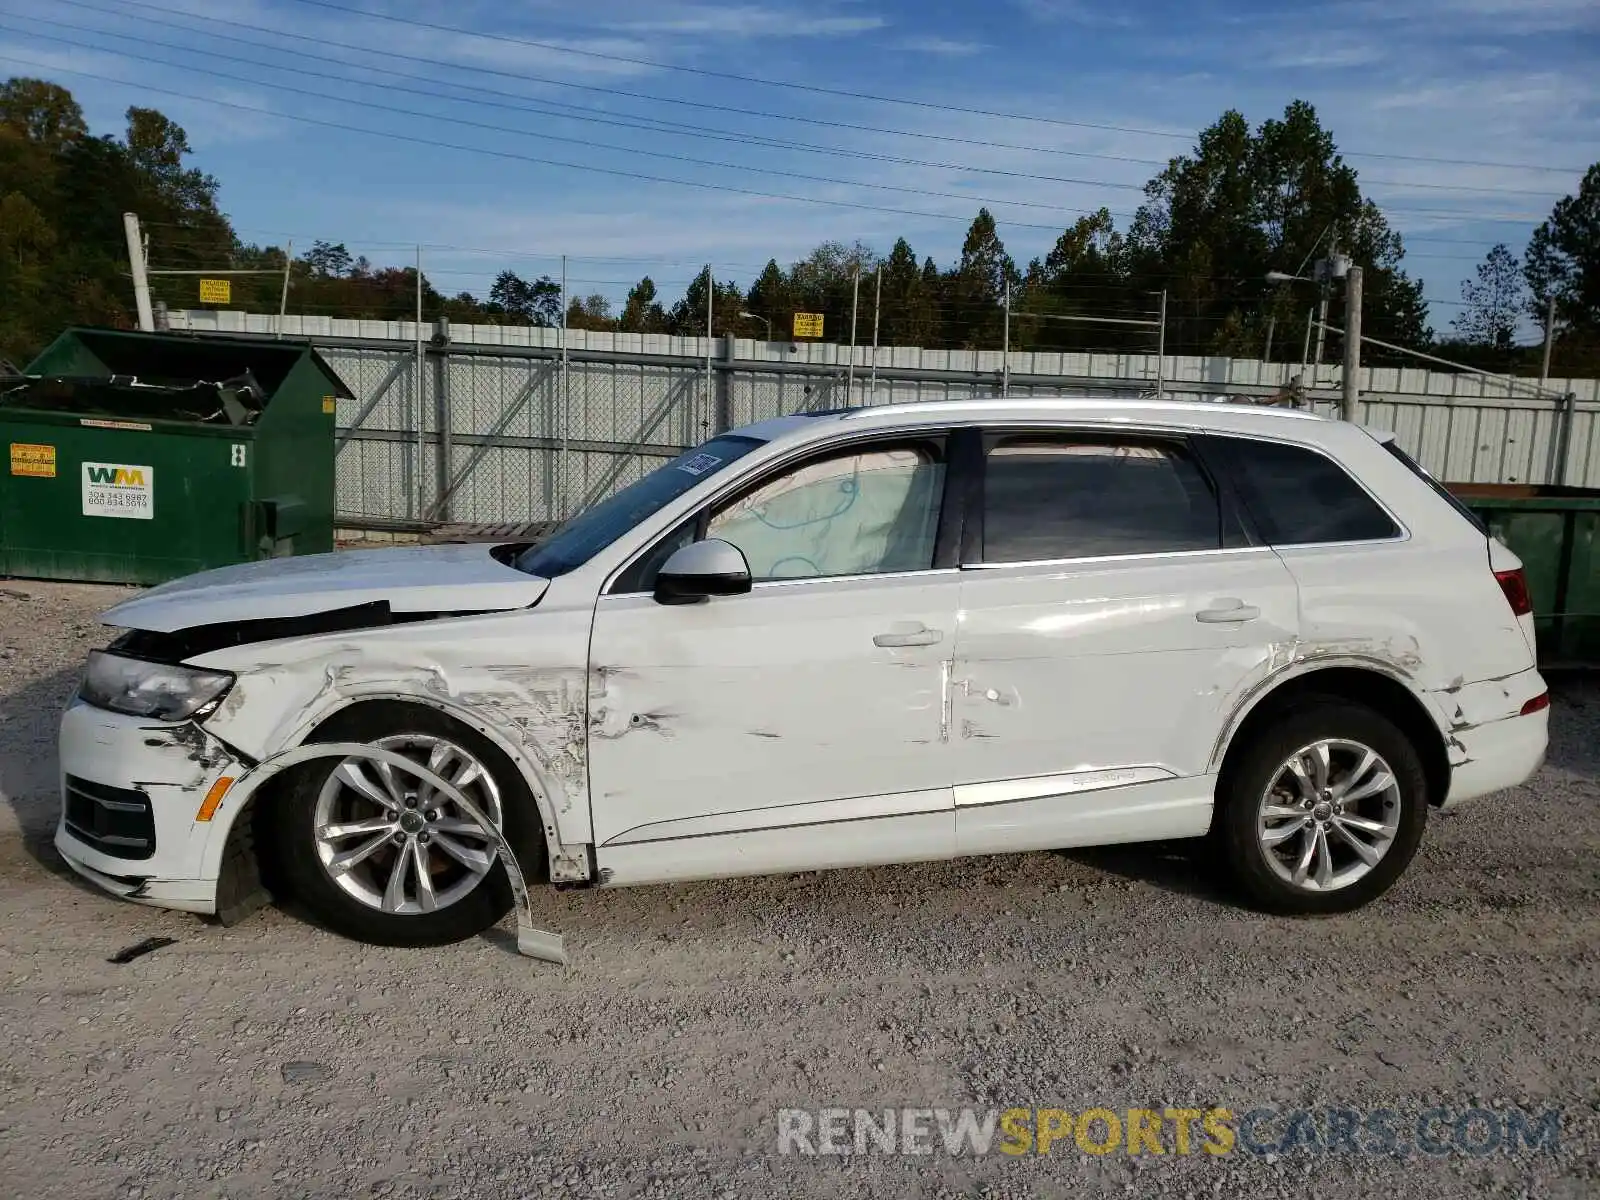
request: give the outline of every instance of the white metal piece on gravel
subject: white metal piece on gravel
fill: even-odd
[[[324,757],[360,757],[392,766],[420,779],[455,804],[483,829],[496,846],[513,892],[517,922],[517,950],[523,955],[563,965],[568,963],[562,935],[534,928],[530,897],[522,871],[513,850],[501,829],[452,783],[405,756],[373,745],[350,742],[305,743],[262,764],[255,774],[255,790],[266,779],[291,766]]]

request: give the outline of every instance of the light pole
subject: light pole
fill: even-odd
[[[772,341],[771,323],[770,319],[755,313],[746,311],[742,311],[738,314],[740,318],[762,321],[765,324],[768,342]]]
[[[1342,415],[1345,420],[1354,420],[1357,414],[1361,352],[1362,289],[1363,277],[1362,267],[1352,265],[1346,255],[1334,253],[1316,263],[1313,278],[1271,270],[1265,276],[1267,283],[1308,282],[1326,288],[1333,279],[1345,280],[1344,361],[1342,375]],[[1319,330],[1326,328],[1324,322],[1318,321]]]

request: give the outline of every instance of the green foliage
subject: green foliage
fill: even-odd
[[[1531,294],[1528,311],[1542,323],[1546,317],[1548,301],[1554,299],[1559,345],[1565,343],[1575,349],[1581,347],[1591,355],[1600,354],[1600,162],[1587,170],[1576,196],[1567,196],[1556,203],[1550,217],[1535,229],[1524,257],[1524,275]]]
[[[1451,323],[1458,336],[1468,343],[1493,347],[1508,352],[1512,347],[1517,320],[1525,302],[1523,283],[1516,259],[1504,244],[1496,244],[1476,270],[1476,279],[1462,283],[1461,295],[1466,306],[1461,315]]]
[[[847,340],[854,308],[859,342],[869,342],[875,320],[882,344],[997,349],[1009,302],[1013,349],[1153,351],[1154,329],[1084,318],[1151,319],[1166,293],[1168,353],[1261,355],[1270,339],[1277,359],[1297,357],[1317,289],[1307,284],[1267,285],[1268,270],[1301,274],[1335,247],[1365,269],[1365,331],[1383,340],[1420,348],[1432,340],[1421,284],[1402,269],[1403,244],[1360,185],[1311,105],[1298,101],[1254,128],[1240,112],[1227,111],[1145,186],[1145,201],[1123,231],[1103,208],[1066,228],[1048,253],[1020,270],[1007,251],[991,213],[981,209],[967,231],[959,259],[944,269],[900,238],[885,257],[859,243],[826,242],[787,268],[771,259],[747,292],[702,270],[676,304],[667,302],[648,275],[632,287],[618,313],[603,296],[570,297],[564,314],[559,282],[501,271],[484,300],[463,292],[447,298],[421,278],[424,320],[542,325],[645,333],[704,334],[710,289],[713,333],[765,337],[764,317],[777,338],[787,337],[794,312],[823,313],[827,340]],[[234,278],[232,307],[276,312],[288,269],[290,311],[390,320],[414,317],[419,297],[416,266],[377,266],[342,245],[318,241],[289,263],[282,248],[241,243],[217,205],[218,181],[190,165],[185,131],[156,110],[130,107],[122,137],[92,137],[70,92],[40,79],[12,78],[0,85],[0,354],[23,363],[67,324],[132,324],[121,213],[138,212],[160,268],[264,271]],[[1535,232],[1522,266],[1536,317],[1554,295],[1562,334],[1557,356],[1600,344],[1600,168],[1599,163]],[[1519,287],[1499,246],[1464,290],[1469,310],[1454,324],[1461,352],[1516,357],[1509,345]],[[152,280],[154,295],[174,309],[198,304],[193,276],[164,276]],[[1341,297],[1334,287],[1330,312],[1337,325]],[[1338,337],[1329,335],[1328,357],[1339,355]]]

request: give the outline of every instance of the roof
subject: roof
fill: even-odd
[[[1075,420],[1098,424],[1138,423],[1184,428],[1265,433],[1269,431],[1315,440],[1330,427],[1348,425],[1305,411],[1265,406],[1105,397],[1024,397],[915,402],[806,413],[766,420],[732,432],[774,441],[808,431],[817,432],[823,423],[848,423],[866,428],[919,426],[978,421]]]

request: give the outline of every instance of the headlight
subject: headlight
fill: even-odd
[[[183,721],[224,696],[235,680],[231,673],[151,662],[100,651],[90,653],[79,696],[88,703],[117,712],[166,721]]]

